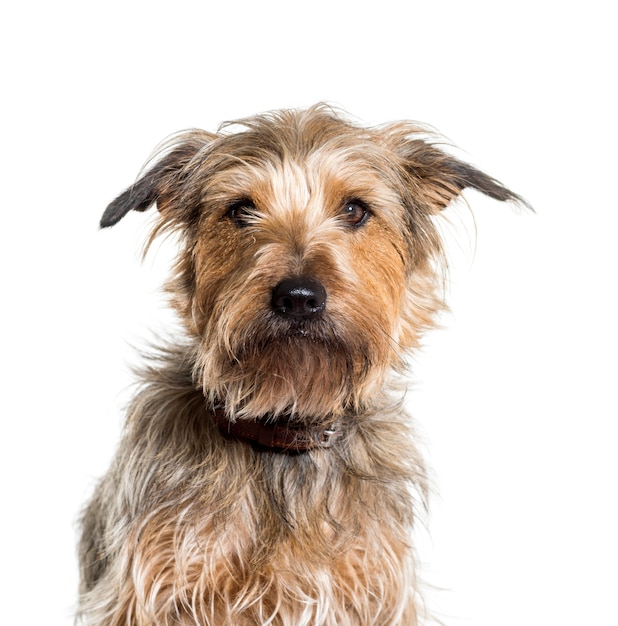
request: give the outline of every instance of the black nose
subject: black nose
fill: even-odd
[[[319,281],[306,277],[295,277],[282,280],[273,290],[272,299],[272,306],[275,312],[281,315],[299,320],[313,318],[321,314],[325,307],[327,297],[325,288]]]

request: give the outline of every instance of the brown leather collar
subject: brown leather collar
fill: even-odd
[[[215,408],[211,413],[212,418],[222,435],[250,443],[259,448],[280,452],[293,453],[302,453],[315,449],[332,447],[339,438],[344,434],[334,426],[325,428],[310,428],[305,426],[291,424],[287,421],[264,418],[253,420],[244,420],[230,421],[223,409]]]

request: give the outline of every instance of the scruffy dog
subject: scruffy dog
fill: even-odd
[[[283,110],[224,125],[217,134],[196,130],[180,134],[167,144],[139,180],[107,207],[100,225],[110,227],[132,210],[143,211],[156,204],[160,215],[152,237],[168,232],[177,234],[181,247],[167,290],[184,328],[185,337],[148,358],[141,389],[129,407],[125,434],[111,469],[98,486],[82,518],[80,619],[89,626],[415,625],[419,609],[410,532],[426,491],[425,472],[410,425],[392,381],[443,305],[440,280],[441,242],[433,220],[466,186],[501,201],[522,199],[495,180],[444,151],[424,128],[406,121],[369,129],[351,123],[325,105],[301,111]]]

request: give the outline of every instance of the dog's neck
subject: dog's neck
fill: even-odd
[[[253,420],[230,420],[224,410],[216,407],[211,413],[212,418],[220,433],[226,437],[248,443],[259,449],[291,454],[305,453],[311,450],[331,447],[342,437],[343,432],[335,426],[325,427],[312,427],[294,424],[284,417],[276,419],[268,416]]]

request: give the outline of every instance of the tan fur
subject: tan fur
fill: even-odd
[[[440,243],[433,219],[465,187],[473,187],[499,200],[520,199],[499,183],[433,145],[422,127],[404,122],[370,130],[357,127],[321,104],[305,111],[282,111],[252,118],[213,134],[198,130],[181,134],[165,147],[139,181],[109,206],[101,224],[109,227],[131,210],[144,210],[156,202],[161,216],[152,238],[169,230],[179,234],[180,252],[167,290],[187,333],[182,340],[150,357],[142,375],[142,387],[130,406],[123,440],[110,470],[99,485],[82,519],[80,619],[87,625],[321,626],[416,625],[418,605],[411,534],[416,509],[426,496],[425,473],[410,424],[390,381],[442,307],[439,286]],[[263,449],[221,436],[209,414],[216,404],[224,407],[230,420],[283,419],[309,427],[336,424],[344,436],[332,447],[295,454]],[[308,276],[321,282],[327,294],[325,309],[316,320],[289,323],[273,312],[273,290],[284,278]],[[346,221],[345,210],[355,200],[369,211],[359,225]],[[240,200],[250,206],[237,220],[233,211]]]

